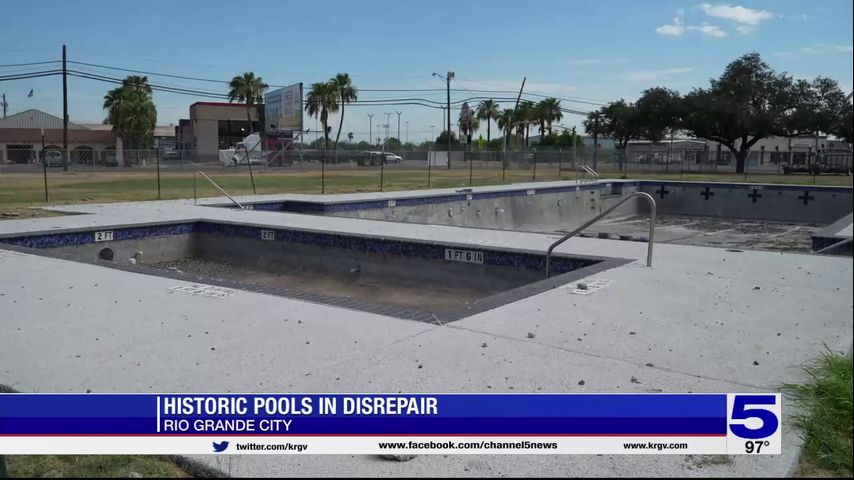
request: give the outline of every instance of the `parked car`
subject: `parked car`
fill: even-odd
[[[391,152],[369,151],[371,152],[362,152],[357,158],[357,164],[361,166],[371,165],[372,166],[380,165],[384,161],[385,164],[395,163],[400,164],[403,158]]]
[[[47,167],[63,167],[64,163],[62,152],[55,150],[48,150],[44,152],[44,159]]]

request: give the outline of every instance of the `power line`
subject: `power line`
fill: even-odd
[[[38,65],[43,65],[55,63],[62,63],[58,59],[53,61],[31,62],[26,63],[8,64],[0,64],[0,68],[11,67],[31,66]]]

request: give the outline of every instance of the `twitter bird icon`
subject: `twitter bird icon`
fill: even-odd
[[[212,442],[213,449],[215,453],[219,453],[224,451],[228,448],[229,444],[229,442],[227,441],[223,441],[218,443],[216,442]]]

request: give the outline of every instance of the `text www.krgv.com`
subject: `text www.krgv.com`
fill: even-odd
[[[556,450],[559,445],[555,442],[532,442],[528,441],[506,442],[485,441],[469,442],[460,442],[450,441],[440,442],[428,441],[424,442],[408,441],[406,442],[379,442],[378,446],[382,450],[430,450],[434,449],[441,450],[464,450],[468,449],[493,450],[513,449],[520,450]]]
[[[296,453],[304,452],[308,449],[308,445],[304,444],[293,444],[289,443],[277,444],[242,443],[241,443],[236,443],[236,451],[277,451],[298,452]]]
[[[625,450],[657,450],[661,451],[666,450],[684,450],[689,448],[687,443],[672,443],[650,442],[642,442],[638,443],[624,443],[623,446]]]

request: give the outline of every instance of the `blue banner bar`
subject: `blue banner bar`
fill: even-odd
[[[727,434],[727,396],[723,394],[597,394],[589,395],[567,394],[439,394],[433,395],[381,394],[325,395],[234,394],[220,395],[145,394],[137,395],[115,394],[0,394],[0,435],[211,435],[259,433],[259,423],[274,429],[262,430],[265,435],[512,435],[673,435],[722,436]],[[246,429],[250,422],[256,429]]]

